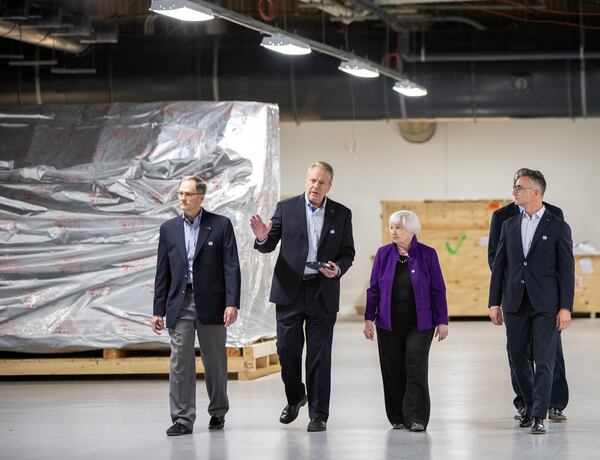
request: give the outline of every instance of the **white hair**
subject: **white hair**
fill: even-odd
[[[394,224],[399,225],[405,230],[415,235],[418,234],[421,228],[421,224],[418,215],[412,211],[404,210],[400,210],[392,214],[389,219],[389,226]]]

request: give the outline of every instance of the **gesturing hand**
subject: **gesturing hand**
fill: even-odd
[[[250,225],[252,230],[258,241],[264,241],[267,237],[271,229],[272,225],[272,220],[265,224],[261,217],[257,214],[250,217]]]

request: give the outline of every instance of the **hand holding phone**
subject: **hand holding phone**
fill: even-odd
[[[332,268],[332,265],[326,262],[313,261],[310,261],[306,262],[306,267],[311,269],[318,270],[321,268],[325,268],[330,269]]]

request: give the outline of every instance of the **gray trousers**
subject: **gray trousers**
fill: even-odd
[[[192,429],[196,416],[196,374],[195,351],[195,331],[198,335],[201,356],[205,370],[205,381],[209,399],[208,414],[213,415],[225,415],[229,408],[227,393],[227,372],[226,329],[223,324],[215,325],[205,325],[198,321],[194,300],[191,292],[186,292],[184,303],[173,327],[169,329],[171,344],[169,381],[169,392],[171,419],[173,423],[178,422],[187,427]]]

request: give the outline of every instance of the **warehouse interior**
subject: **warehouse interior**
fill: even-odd
[[[0,458],[51,458],[249,458],[425,458],[586,458],[599,447],[596,432],[600,369],[592,356],[598,341],[600,302],[600,233],[598,133],[600,129],[600,0],[189,0],[181,3],[215,17],[201,22],[182,21],[159,13],[165,2],[146,0],[0,0],[0,233],[0,271],[4,302],[0,304],[0,389]],[[178,118],[173,126],[184,126],[182,109],[204,105],[218,115],[187,120],[186,130],[221,129],[220,122],[230,116],[262,140],[246,149],[267,152],[259,163],[248,155],[256,171],[263,171],[261,217],[270,218],[277,200],[302,194],[307,166],[318,159],[332,164],[336,174],[329,196],[352,210],[356,258],[341,282],[340,309],[334,335],[331,416],[327,433],[305,433],[308,416],[303,408],[298,421],[285,426],[276,421],[285,402],[274,338],[274,307],[266,301],[274,259],[247,271],[261,274],[258,326],[250,321],[256,309],[247,283],[249,314],[228,339],[231,407],[224,432],[207,431],[204,408],[208,402],[200,370],[197,394],[199,413],[193,437],[167,438],[163,433],[168,424],[167,336],[153,345],[122,343],[36,350],[34,335],[5,347],[14,313],[10,298],[36,298],[14,289],[28,274],[16,276],[12,254],[39,251],[33,243],[19,244],[9,223],[26,200],[15,175],[48,167],[63,171],[89,163],[77,153],[77,129],[90,125],[89,109],[116,115],[114,119],[143,117],[152,110]],[[491,211],[512,200],[513,173],[523,167],[542,170],[549,185],[543,200],[562,208],[573,235],[576,286],[573,321],[562,337],[571,396],[564,423],[546,422],[547,435],[534,437],[515,423],[504,328],[494,327],[488,317],[489,270],[485,256]],[[426,433],[392,430],[386,419],[376,345],[365,340],[362,333],[366,291],[376,249],[389,242],[387,218],[395,209],[417,209],[423,223],[422,241],[438,250],[448,291],[450,320],[448,340],[433,343],[428,370],[433,413]],[[160,120],[156,137],[127,138],[127,131],[115,130],[116,143],[98,143],[106,157],[139,158],[139,142],[154,142],[172,153],[196,143],[188,135],[164,139],[169,127]],[[256,264],[244,207],[257,196],[249,193],[236,205],[218,193],[204,205],[233,217],[243,262]],[[260,45],[278,33],[311,48],[309,55],[281,55]],[[148,255],[143,273],[152,279],[158,215],[142,224]],[[215,188],[231,179],[224,171],[246,168],[244,161],[219,164],[210,157]],[[52,145],[47,144],[42,129],[49,118],[67,120]],[[152,305],[135,306],[137,328],[148,336]],[[377,72],[377,78],[360,78],[339,70],[344,63]],[[257,125],[248,121],[264,107],[270,114]],[[417,97],[398,93],[398,88],[425,92]],[[68,279],[81,265],[69,258]],[[69,230],[72,221],[63,216],[57,227]],[[139,287],[132,276],[125,300]],[[27,123],[27,136],[14,136]]]

